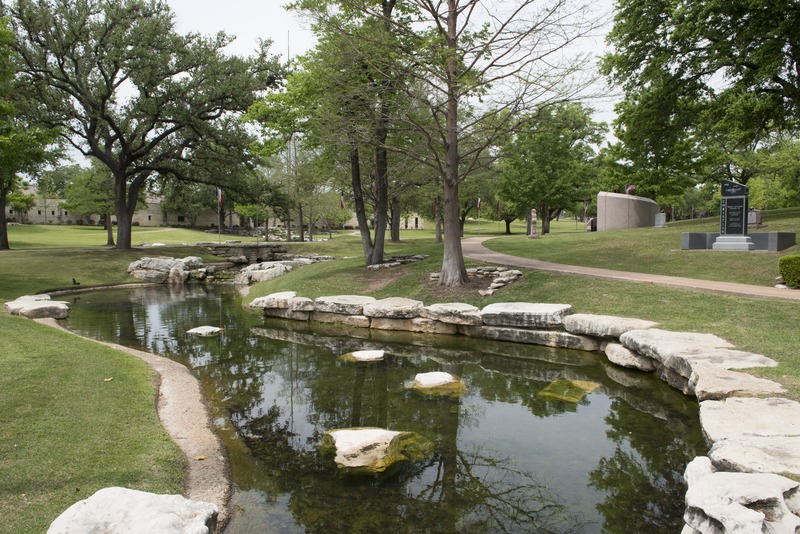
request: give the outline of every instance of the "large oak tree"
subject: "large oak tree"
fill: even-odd
[[[130,248],[132,218],[139,192],[158,175],[192,180],[192,155],[199,146],[226,147],[218,152],[228,157],[245,154],[247,136],[230,129],[242,128],[229,117],[246,110],[259,92],[274,86],[280,73],[277,61],[267,56],[268,44],[263,42],[255,57],[247,58],[226,55],[223,50],[232,39],[221,32],[210,38],[196,34],[180,35],[175,31],[173,17],[166,2],[155,0],[18,0],[6,7],[17,35],[16,51],[20,58],[19,73],[31,101],[45,105],[24,110],[42,125],[59,128],[65,140],[83,155],[95,158],[109,168],[115,182],[115,208],[118,226],[117,248]]]

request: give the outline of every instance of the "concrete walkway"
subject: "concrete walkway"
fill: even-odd
[[[483,262],[565,274],[583,275],[624,281],[654,284],[672,287],[712,291],[750,297],[780,299],[800,301],[800,290],[782,289],[743,284],[641,273],[618,271],[606,269],[567,265],[513,256],[492,251],[483,246],[483,242],[496,236],[484,236],[462,239],[462,250],[465,257]]]

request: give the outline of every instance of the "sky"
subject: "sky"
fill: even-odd
[[[283,8],[288,0],[173,0],[167,0],[175,15],[176,29],[181,33],[195,32],[203,34],[214,34],[221,30],[238,38],[227,48],[232,53],[239,55],[249,55],[253,53],[258,39],[269,39],[273,41],[270,53],[281,56],[283,60],[304,53],[314,47],[315,39],[308,27],[308,23]],[[609,125],[614,117],[613,106],[616,99],[612,94],[607,99],[590,103],[596,109],[595,120],[606,121]],[[602,53],[604,46],[602,33],[582,46],[593,53]],[[599,13],[610,13],[614,0],[595,0],[591,5]]]
[[[221,30],[238,37],[228,48],[230,52],[239,55],[249,55],[254,52],[258,39],[269,39],[273,41],[271,52],[285,60],[289,55],[293,57],[313,48],[315,41],[306,24],[300,21],[297,16],[286,11],[281,7],[289,0],[167,0],[175,15],[176,28],[179,33],[197,32],[203,34],[214,34]]]

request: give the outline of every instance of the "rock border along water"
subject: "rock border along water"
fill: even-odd
[[[540,303],[493,303],[481,309],[464,303],[425,304],[411,299],[389,298],[380,300],[356,295],[325,296],[312,301],[289,291],[254,299],[249,307],[261,310],[266,317],[347,325],[373,329],[459,335],[604,353],[613,364],[656,374],[661,380],[699,400],[701,426],[710,450],[709,456],[697,457],[686,468],[687,491],[684,534],[750,532],[794,533],[800,526],[800,430],[800,404],[779,396],[786,392],[780,384],[743,373],[739,369],[778,366],[776,361],[758,354],[737,350],[728,342],[712,334],[667,331],[657,328],[657,323],[631,318],[573,313],[571,305]]]

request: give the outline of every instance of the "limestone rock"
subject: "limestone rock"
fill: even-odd
[[[598,337],[618,338],[624,333],[631,330],[640,330],[654,328],[658,323],[637,319],[603,315],[583,314],[573,314],[565,317],[563,322],[565,330],[570,333],[596,336]]]
[[[216,526],[218,510],[216,505],[206,502],[189,500],[179,495],[158,495],[119,487],[101,489],[87,499],[75,503],[51,523],[48,534],[68,534],[80,532],[89,533],[112,532],[116,534],[136,534],[145,532],[164,534],[205,534],[213,532]]]
[[[285,262],[263,262],[255,264],[249,265],[241,270],[234,278],[234,283],[238,285],[248,285],[273,279],[283,275],[291,271],[293,267]]]
[[[296,297],[296,292],[292,291],[286,291],[282,292],[274,293],[254,299],[249,305],[251,308],[288,309],[289,307],[289,302]]]
[[[374,318],[376,317],[396,319],[409,319],[419,317],[423,308],[423,303],[420,301],[399,297],[392,297],[364,304],[363,309],[363,315]]]
[[[315,300],[316,310],[319,312],[323,312],[350,315],[364,315],[363,311],[364,305],[374,302],[376,299],[372,297],[356,295],[340,295],[338,296],[327,296],[319,297]]]
[[[186,333],[196,335],[203,337],[210,337],[218,335],[222,333],[222,328],[211,326],[199,326],[201,327],[196,327],[189,330]]]
[[[743,436],[759,436],[763,437],[778,436],[800,436],[800,406],[797,402],[782,398],[745,398],[732,397],[719,401],[705,401],[700,403],[700,420],[706,440],[712,445],[722,440]]]
[[[315,311],[310,313],[310,318],[311,320],[323,323],[332,323],[361,328],[370,328],[370,318],[362,315],[348,315],[337,313]]]
[[[513,328],[486,326],[463,326],[459,325],[459,332],[464,335],[489,339],[547,346],[559,348],[566,348],[589,351],[595,351],[599,349],[599,341],[595,338],[548,330],[534,330],[519,328]]]
[[[412,432],[400,432],[377,428],[362,428],[340,429],[325,432],[321,446],[323,452],[335,452],[335,462],[338,468],[349,474],[364,474],[381,473],[398,461],[422,459],[429,456],[433,451],[433,444],[422,436]]]
[[[628,349],[622,345],[617,343],[606,343],[604,351],[610,362],[614,363],[623,367],[636,369],[644,371],[652,371],[656,368],[653,360]]]
[[[683,517],[688,527],[697,531],[710,534],[721,533],[793,533],[800,528],[800,483],[775,474],[762,474],[715,472],[708,457],[698,457],[688,464],[684,475],[688,485],[686,496],[687,509]]]
[[[467,304],[461,303],[439,303],[422,308],[421,317],[450,324],[473,325],[478,326],[482,325],[482,321],[480,311],[477,307]]]
[[[146,257],[129,264],[127,271],[133,277],[152,283],[183,283],[189,278],[192,270],[200,270],[203,266],[203,262],[201,258],[194,256],[189,256],[181,259],[177,259],[170,257]]]
[[[304,297],[294,297],[289,299],[288,304],[289,309],[293,311],[297,311],[312,312],[316,310],[315,304],[311,299]]]
[[[385,350],[362,350],[346,353],[340,356],[342,360],[350,362],[374,362],[383,360],[385,354]]]
[[[587,394],[600,387],[599,383],[590,381],[576,380],[560,379],[550,383],[547,387],[537,393],[537,396],[551,398],[567,402],[577,403]]]
[[[176,263],[170,270],[168,274],[167,281],[168,283],[178,285],[183,285],[189,277],[189,273],[185,271],[181,263]]]
[[[417,373],[411,384],[411,389],[428,396],[441,396],[458,397],[462,395],[466,392],[466,386],[461,379],[449,373],[442,372]]]
[[[690,379],[694,367],[714,367],[726,369],[733,369],[757,367],[777,367],[777,362],[761,355],[731,349],[732,345],[719,337],[709,334],[682,332],[672,332],[659,329],[630,330],[620,336],[620,341],[625,347],[656,360],[685,378]]]
[[[273,317],[291,320],[308,321],[310,320],[311,313],[303,311],[296,311],[286,308],[264,308],[263,313],[265,317]]]
[[[371,319],[369,327],[375,330],[394,330],[420,333],[441,334],[448,334],[453,335],[458,333],[458,326],[453,324],[445,323],[421,317],[417,317],[410,319],[396,319],[380,317],[375,317]]]
[[[718,400],[733,396],[742,397],[772,396],[786,393],[786,391],[779,383],[769,380],[758,378],[745,373],[716,368],[699,367],[694,369],[689,380],[690,391],[697,396],[698,400]]]
[[[18,315],[20,309],[28,305],[32,302],[46,301],[50,301],[51,297],[45,293],[41,295],[27,295],[19,297],[15,300],[4,303],[4,309],[13,315]]]
[[[722,440],[714,444],[709,453],[709,457],[717,470],[754,473],[777,473],[790,475],[794,478],[800,478],[800,436],[774,437],[741,436]]]
[[[563,304],[519,303],[495,303],[484,307],[481,311],[481,316],[484,324],[492,326],[507,326],[529,328],[544,328],[561,326],[566,315],[570,314],[572,309],[571,305]]]
[[[54,301],[50,300],[44,301],[27,301],[21,307],[17,308],[17,315],[23,316],[32,319],[49,318],[60,319],[64,319],[69,316],[70,306],[68,302],[62,301]]]

